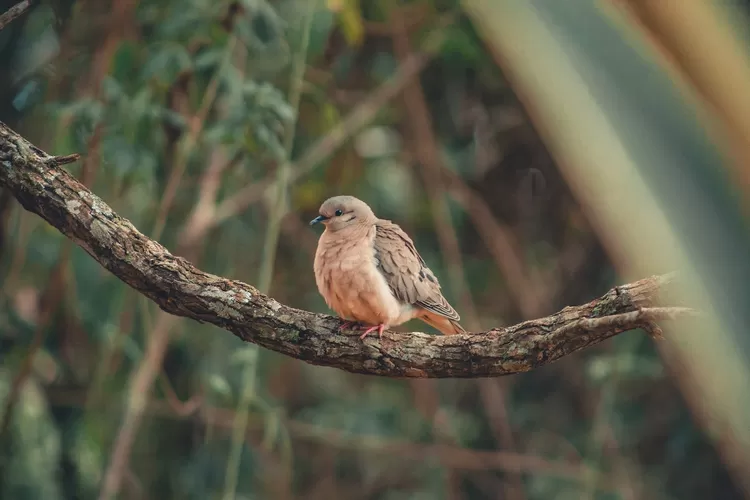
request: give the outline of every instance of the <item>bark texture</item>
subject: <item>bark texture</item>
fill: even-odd
[[[614,288],[603,296],[583,305],[566,308],[550,316],[484,332],[447,336],[435,336],[417,332],[405,333],[386,331],[381,339],[369,336],[363,343],[357,332],[338,333],[339,320],[331,316],[290,308],[263,294],[248,284],[203,272],[186,260],[172,254],[160,244],[144,235],[60,166],[78,159],[77,155],[50,157],[0,122],[0,185],[9,190],[25,209],[39,215],[82,248],[111,273],[147,297],[168,313],[215,325],[232,333],[243,340],[313,364],[333,367],[352,372],[393,377],[486,377],[525,372],[602,341],[624,331],[642,327],[655,337],[660,331],[654,322],[692,312],[684,307],[655,307],[658,291],[671,277],[655,276]]]

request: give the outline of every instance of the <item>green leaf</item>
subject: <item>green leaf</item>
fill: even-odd
[[[208,378],[208,382],[209,386],[213,392],[229,400],[233,400],[233,392],[231,387],[229,383],[225,378],[218,374],[211,374]]]

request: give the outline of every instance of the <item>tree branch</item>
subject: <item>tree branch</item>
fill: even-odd
[[[31,4],[30,0],[23,0],[13,6],[0,16],[0,30],[4,29],[9,23],[20,16],[27,11]]]
[[[450,336],[434,336],[421,333],[386,332],[381,340],[370,338],[363,342],[356,333],[338,334],[339,320],[330,316],[296,309],[281,304],[247,284],[206,273],[147,237],[58,165],[56,161],[0,122],[0,184],[8,189],[24,208],[39,215],[91,255],[94,259],[120,279],[156,303],[168,313],[212,324],[231,332],[243,340],[313,364],[334,367],[352,372],[393,377],[483,377],[525,372],[597,343],[625,331],[637,328],[653,329],[654,322],[692,313],[688,308],[656,307],[657,292],[671,277],[655,276],[615,288],[603,296],[584,305],[566,308],[550,316],[480,333]]]

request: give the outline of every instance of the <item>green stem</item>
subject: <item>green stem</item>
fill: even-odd
[[[243,372],[243,388],[238,405],[238,410],[235,414],[232,431],[232,443],[230,454],[225,472],[225,482],[222,500],[234,500],[238,477],[239,469],[249,415],[250,404],[253,400],[256,388],[256,369],[258,352],[257,347],[249,350],[250,358],[247,363]]]
[[[284,139],[285,158],[278,170],[275,185],[276,195],[270,207],[258,282],[258,289],[264,293],[268,293],[272,279],[282,218],[286,212],[288,204],[288,192],[292,151],[295,135],[296,121],[288,129]],[[225,473],[223,500],[232,500],[235,495],[242,450],[244,444],[250,404],[254,398],[256,388],[258,347],[253,345],[251,349],[253,362],[247,364],[243,375],[244,385],[233,424],[232,445]],[[293,109],[298,112],[304,78],[309,41],[316,0],[308,0],[306,13],[303,22],[303,34],[300,48],[292,63],[289,102]]]
[[[272,279],[281,221],[286,213],[288,205],[288,190],[291,171],[291,164],[290,160],[295,137],[296,122],[289,126],[284,141],[285,157],[277,172],[276,185],[276,196],[270,208],[258,283],[258,288],[266,294],[269,290]],[[289,99],[289,103],[296,113],[298,112],[306,66],[305,62],[308,48],[314,8],[316,0],[308,0],[308,8],[304,21],[303,35],[300,49],[292,65]]]
[[[586,459],[590,466],[582,484],[581,498],[589,500],[595,500],[599,489],[599,483],[603,477],[604,461],[604,434],[603,429],[610,417],[616,400],[616,396],[621,377],[619,359],[614,358],[614,373],[610,373],[610,379],[604,383],[601,394],[593,420]]]

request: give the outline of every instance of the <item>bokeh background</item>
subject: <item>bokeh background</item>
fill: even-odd
[[[701,499],[750,499],[750,271],[746,197],[750,181],[750,66],[748,62],[748,1],[645,0],[44,0],[0,32],[0,119],[49,153],[84,155],[68,169],[137,228],[208,271],[251,283],[287,305],[327,313],[315,286],[311,265],[319,230],[306,226],[325,197],[348,193],[366,200],[380,217],[395,220],[412,236],[469,330],[478,331],[522,321],[593,299],[615,285],[656,273],[677,271],[680,284],[670,298],[690,302],[704,312],[703,318],[664,325],[667,340],[656,344],[642,331],[631,332],[527,374],[488,380],[388,380],[317,367],[248,345],[216,328],[168,316],[97,265],[90,257],[0,189],[0,499],[108,499],[107,483],[124,499]],[[3,13],[16,2],[1,0]],[[401,329],[428,329],[417,322]]]

